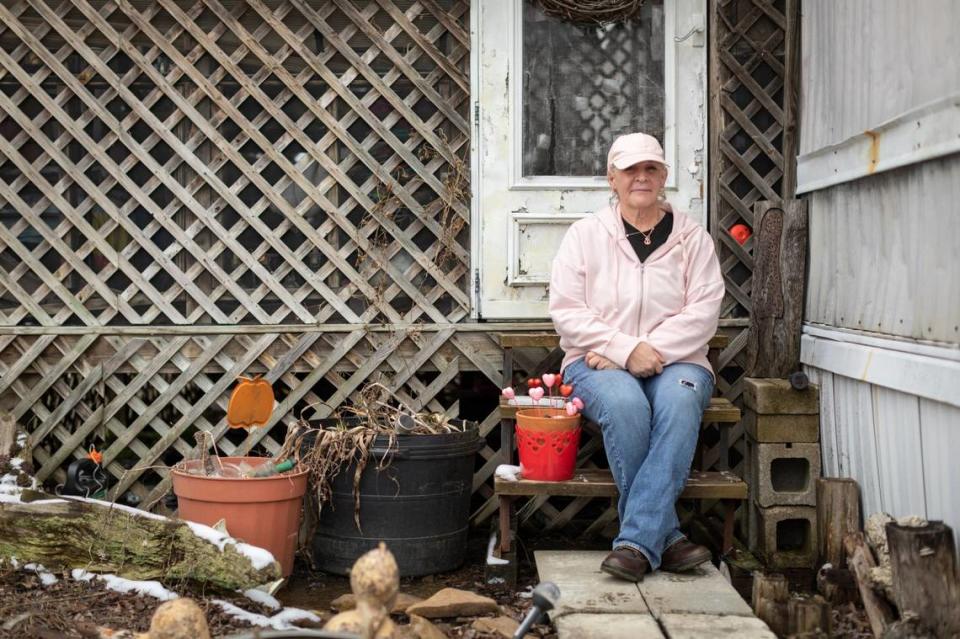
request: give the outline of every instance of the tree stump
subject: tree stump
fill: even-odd
[[[837,479],[819,478],[817,482],[816,492],[818,537],[821,563],[828,563],[838,570],[845,567],[846,555],[844,551],[844,539],[848,533],[860,530],[859,488],[857,482],[851,479]]]
[[[756,231],[752,296],[752,309],[747,348],[746,376],[782,378],[797,370],[799,363],[804,296],[804,280],[808,226],[807,204],[805,200],[789,200],[784,202],[763,201],[754,203],[754,227]]]
[[[825,599],[819,596],[801,598],[797,597],[790,599],[787,605],[789,633],[793,635],[801,635],[821,633],[826,636],[830,636],[831,630],[830,609]]]
[[[779,636],[786,636],[789,627],[787,604],[789,597],[789,586],[787,578],[780,574],[766,574],[759,572],[754,574],[752,599],[755,614],[770,627],[773,632]]]
[[[958,576],[955,550],[951,528],[941,522],[929,522],[921,526],[911,527],[889,522],[886,527],[896,601],[902,615],[912,613],[938,637],[952,637],[960,635],[960,580]]]

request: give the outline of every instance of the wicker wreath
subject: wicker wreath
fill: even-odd
[[[566,21],[578,23],[596,23],[603,24],[631,20],[638,16],[644,0],[536,0],[537,4],[541,7],[546,14],[560,18]]]

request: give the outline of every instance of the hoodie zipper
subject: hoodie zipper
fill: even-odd
[[[642,316],[644,304],[645,290],[645,266],[642,262],[640,265],[641,276],[640,281],[640,303],[637,315],[637,323],[635,335],[640,335],[641,333],[640,329],[642,322]]]

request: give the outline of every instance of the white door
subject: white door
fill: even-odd
[[[570,24],[545,15],[531,0],[475,0],[472,17],[472,93],[474,97],[474,130],[472,155],[474,288],[474,316],[487,319],[546,318],[550,262],[569,223],[600,208],[610,198],[605,176],[606,153],[613,138],[622,133],[640,130],[656,135],[662,141],[671,170],[666,193],[674,207],[704,224],[706,46],[704,35],[705,0],[646,0],[639,20],[607,26]]]

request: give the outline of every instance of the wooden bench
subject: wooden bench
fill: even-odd
[[[537,496],[601,497],[617,498],[618,490],[609,470],[597,468],[578,468],[573,479],[562,482],[527,480],[512,481],[496,478],[494,484],[495,492],[499,500],[499,555],[504,558],[511,551],[513,531],[514,502],[517,498]],[[747,499],[748,487],[744,481],[728,471],[726,428],[721,428],[721,470],[709,472],[697,470],[692,471],[680,499],[715,499],[722,502],[724,510],[722,552],[726,553],[732,548],[735,510],[739,502]],[[559,348],[559,337],[552,333],[495,333],[504,353],[504,388],[512,383],[514,359],[513,349],[536,347]],[[513,464],[515,414],[518,407],[502,400],[500,404],[501,432],[501,452],[504,463]],[[732,425],[740,421],[740,410],[727,399],[714,397],[704,413],[702,424]],[[726,336],[718,335],[710,341],[710,360],[715,369],[717,353],[730,342]],[[599,427],[588,422],[585,427],[599,437]]]

